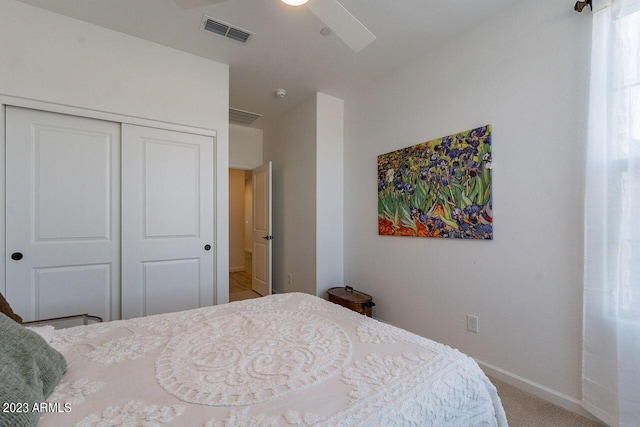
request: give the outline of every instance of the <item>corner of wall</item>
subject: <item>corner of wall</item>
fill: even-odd
[[[316,227],[316,200],[315,196],[316,178],[316,96],[314,95],[297,106],[276,121],[266,125],[264,131],[264,161],[272,161],[273,165],[272,185],[273,221],[273,290],[278,293],[293,292],[301,292],[315,294],[316,284],[316,247],[315,243]],[[290,284],[287,279],[290,274],[292,279]]]
[[[566,394],[557,391],[550,388],[517,375],[477,359],[476,362],[487,375],[533,395],[539,398],[554,404],[600,424],[602,422],[596,418],[583,408],[580,401]]]
[[[322,297],[326,296],[326,291],[333,286],[344,286],[344,100],[321,93],[317,93],[316,100],[317,105],[316,120],[316,276],[316,295]]]

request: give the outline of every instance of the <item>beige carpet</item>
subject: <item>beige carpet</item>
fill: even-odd
[[[538,398],[517,388],[493,378],[489,378],[496,387],[506,413],[508,421],[510,427],[599,427],[602,425]]]

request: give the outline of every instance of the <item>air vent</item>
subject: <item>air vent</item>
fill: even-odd
[[[229,108],[229,119],[230,123],[238,124],[247,126],[252,124],[256,120],[262,115],[233,108]]]
[[[223,21],[204,15],[203,18],[201,28],[204,30],[208,31],[226,38],[246,43],[254,33],[234,26]]]

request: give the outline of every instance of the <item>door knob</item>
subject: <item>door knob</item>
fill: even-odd
[[[18,261],[22,259],[23,258],[23,254],[19,252],[15,252],[11,254],[11,259],[15,261]]]
[[[211,249],[211,245],[207,244],[204,246],[205,251],[209,251]]]

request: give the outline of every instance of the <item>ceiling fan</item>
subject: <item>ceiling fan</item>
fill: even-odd
[[[341,39],[356,53],[363,49],[375,40],[376,36],[372,33],[341,4],[336,0],[282,0],[283,2],[292,6],[300,6],[306,4],[309,9],[321,20]],[[178,5],[184,9],[190,9],[220,3],[228,0],[174,0]]]

